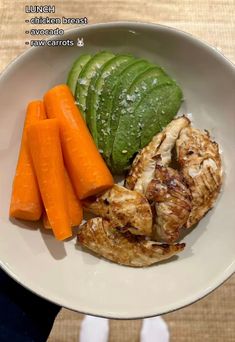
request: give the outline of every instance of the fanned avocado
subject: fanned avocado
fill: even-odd
[[[113,173],[119,174],[129,168],[135,154],[142,148],[147,145],[155,134],[156,134],[174,118],[180,106],[182,99],[182,92],[180,88],[160,66],[154,65],[145,60],[136,58],[130,55],[115,55],[109,52],[102,51],[92,56],[88,55],[80,56],[75,62],[69,74],[67,82],[73,93],[75,90],[75,98],[92,134],[96,144]]]
[[[115,138],[115,145],[112,154],[112,159],[111,168],[114,173],[119,174],[128,168],[136,152],[148,144],[154,135],[161,131],[174,117],[179,109],[182,97],[182,93],[179,87],[173,82],[166,81],[157,87],[152,89],[142,100],[136,109],[134,117],[130,118],[128,128],[120,130],[118,134]]]
[[[99,107],[99,103],[101,96],[102,90],[106,82],[108,77],[112,75],[114,71],[122,65],[125,64],[131,60],[133,60],[133,57],[129,55],[117,55],[106,62],[102,67],[92,78],[89,86],[87,98],[86,102],[87,112],[87,123],[89,128],[96,143],[98,142],[97,131],[97,111]]]
[[[145,70],[149,68],[150,64],[144,60],[140,59],[125,69],[123,71],[119,76],[119,80],[116,85],[113,91],[112,100],[112,105],[110,121],[110,133],[107,137],[106,142],[105,158],[109,166],[110,164],[110,158],[112,150],[113,143],[118,126],[119,120],[120,115],[122,114],[120,110],[121,104],[125,98],[128,89],[135,79],[141,73]]]
[[[87,63],[91,58],[91,55],[81,55],[74,63],[68,75],[67,82],[67,84],[71,90],[74,96],[75,93],[77,82],[79,75],[82,69]]]
[[[118,81],[120,76],[125,69],[136,62],[136,60],[134,57],[130,57],[127,62],[121,64],[113,68],[110,73],[106,78],[99,96],[99,100],[98,107],[96,110],[97,115],[96,116],[96,121],[97,141],[97,145],[102,154],[106,156],[106,151],[109,151],[107,143],[107,138],[110,134],[110,127],[111,113],[113,96],[113,92]]]
[[[82,70],[79,75],[79,77],[77,83],[75,94],[75,98],[78,105],[84,117],[85,119],[86,117],[86,99],[90,82],[91,79],[95,74],[102,66],[102,65],[110,59],[114,57],[114,54],[107,52],[103,51],[103,52],[98,53],[92,57]]]
[[[112,152],[112,161],[111,165],[115,165],[118,164],[120,159],[123,159],[128,166],[129,161],[139,148],[140,144],[140,129],[143,121],[142,116],[145,113],[139,113],[139,115],[136,115],[136,109],[141,102],[148,93],[153,89],[158,87],[162,84],[170,83],[172,81],[167,74],[163,70],[163,69],[157,66],[151,66],[145,71],[140,74],[134,81],[128,90],[123,100],[119,109],[121,113],[119,117],[119,121],[115,136],[113,143]],[[127,130],[128,127],[128,134],[123,142],[123,131]]]

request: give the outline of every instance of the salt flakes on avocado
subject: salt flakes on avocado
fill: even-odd
[[[162,68],[149,63],[145,60],[135,58],[129,55],[115,55],[109,52],[99,52],[90,59],[82,68],[77,81],[81,90],[82,97],[76,96],[76,103],[85,112],[89,110],[85,118],[93,135],[98,147],[104,158],[108,163],[113,173],[120,173],[127,169],[131,163],[133,157],[138,150],[145,144],[147,144],[156,133],[173,118],[179,108],[182,98],[182,93],[177,85],[165,72]],[[89,100],[90,102],[86,102],[86,96]]]

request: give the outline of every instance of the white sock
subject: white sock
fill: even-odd
[[[109,324],[108,319],[104,318],[95,317],[86,315],[81,324],[80,335],[80,342],[108,342],[109,332]]]
[[[169,332],[168,327],[165,321],[159,316],[157,317],[143,319],[142,326],[140,334],[140,342],[169,342]]]

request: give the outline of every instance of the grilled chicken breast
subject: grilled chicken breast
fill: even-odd
[[[113,187],[105,192],[101,195],[96,197],[89,198],[83,201],[83,205],[86,210],[96,215],[106,219],[111,222],[113,227],[119,228],[123,231],[129,230],[133,234],[149,236],[153,235],[152,234],[152,214],[150,205],[147,200],[145,196],[135,191],[129,190],[124,187],[118,185],[114,185]]]
[[[141,193],[145,194],[149,182],[153,179],[156,165],[160,164],[164,166],[168,166],[171,161],[172,148],[174,148],[176,140],[178,137],[180,132],[183,128],[188,126],[190,123],[190,120],[183,116],[173,120],[168,124],[164,130],[155,136],[147,146],[141,150],[134,160],[130,172],[125,181],[125,185],[128,189],[135,190]]]
[[[161,244],[152,241],[148,241],[143,237],[139,236],[135,236],[129,233],[121,233],[112,226],[108,221],[98,217],[90,220],[80,227],[77,238],[78,243],[99,255],[114,262],[128,266],[141,267],[148,266],[162,260],[167,259],[178,253],[184,249],[185,244],[183,243],[173,245]]]
[[[174,147],[181,130],[189,125],[190,121],[185,117],[181,117],[174,120],[160,133],[155,136],[152,140],[137,156],[133,163],[133,165],[127,178],[125,184],[127,188],[135,190],[145,195],[150,202],[153,210],[154,220],[153,239],[158,241],[162,240],[166,242],[175,242],[179,237],[179,231],[187,221],[191,208],[190,193],[181,176],[178,171],[169,167],[172,157],[172,151]]]
[[[157,240],[162,240],[170,243],[176,241],[179,237],[180,228],[182,228],[186,223],[191,210],[191,195],[189,190],[185,185],[179,172],[169,167],[165,167],[160,165],[156,165],[154,177],[147,187],[146,196],[152,207],[155,219],[154,226],[154,238]]]
[[[213,205],[217,197],[221,187],[222,179],[222,171],[221,160],[217,143],[212,141],[208,132],[203,132],[190,126],[181,130],[179,137],[176,142],[177,156],[181,171],[186,182],[191,192],[192,198],[192,209],[186,224],[186,227],[190,227],[198,222]]]

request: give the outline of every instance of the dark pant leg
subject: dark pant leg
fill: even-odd
[[[27,290],[13,280],[4,272],[0,268],[0,342],[42,342],[46,341],[52,327],[54,320],[60,309],[60,307],[41,298]]]

